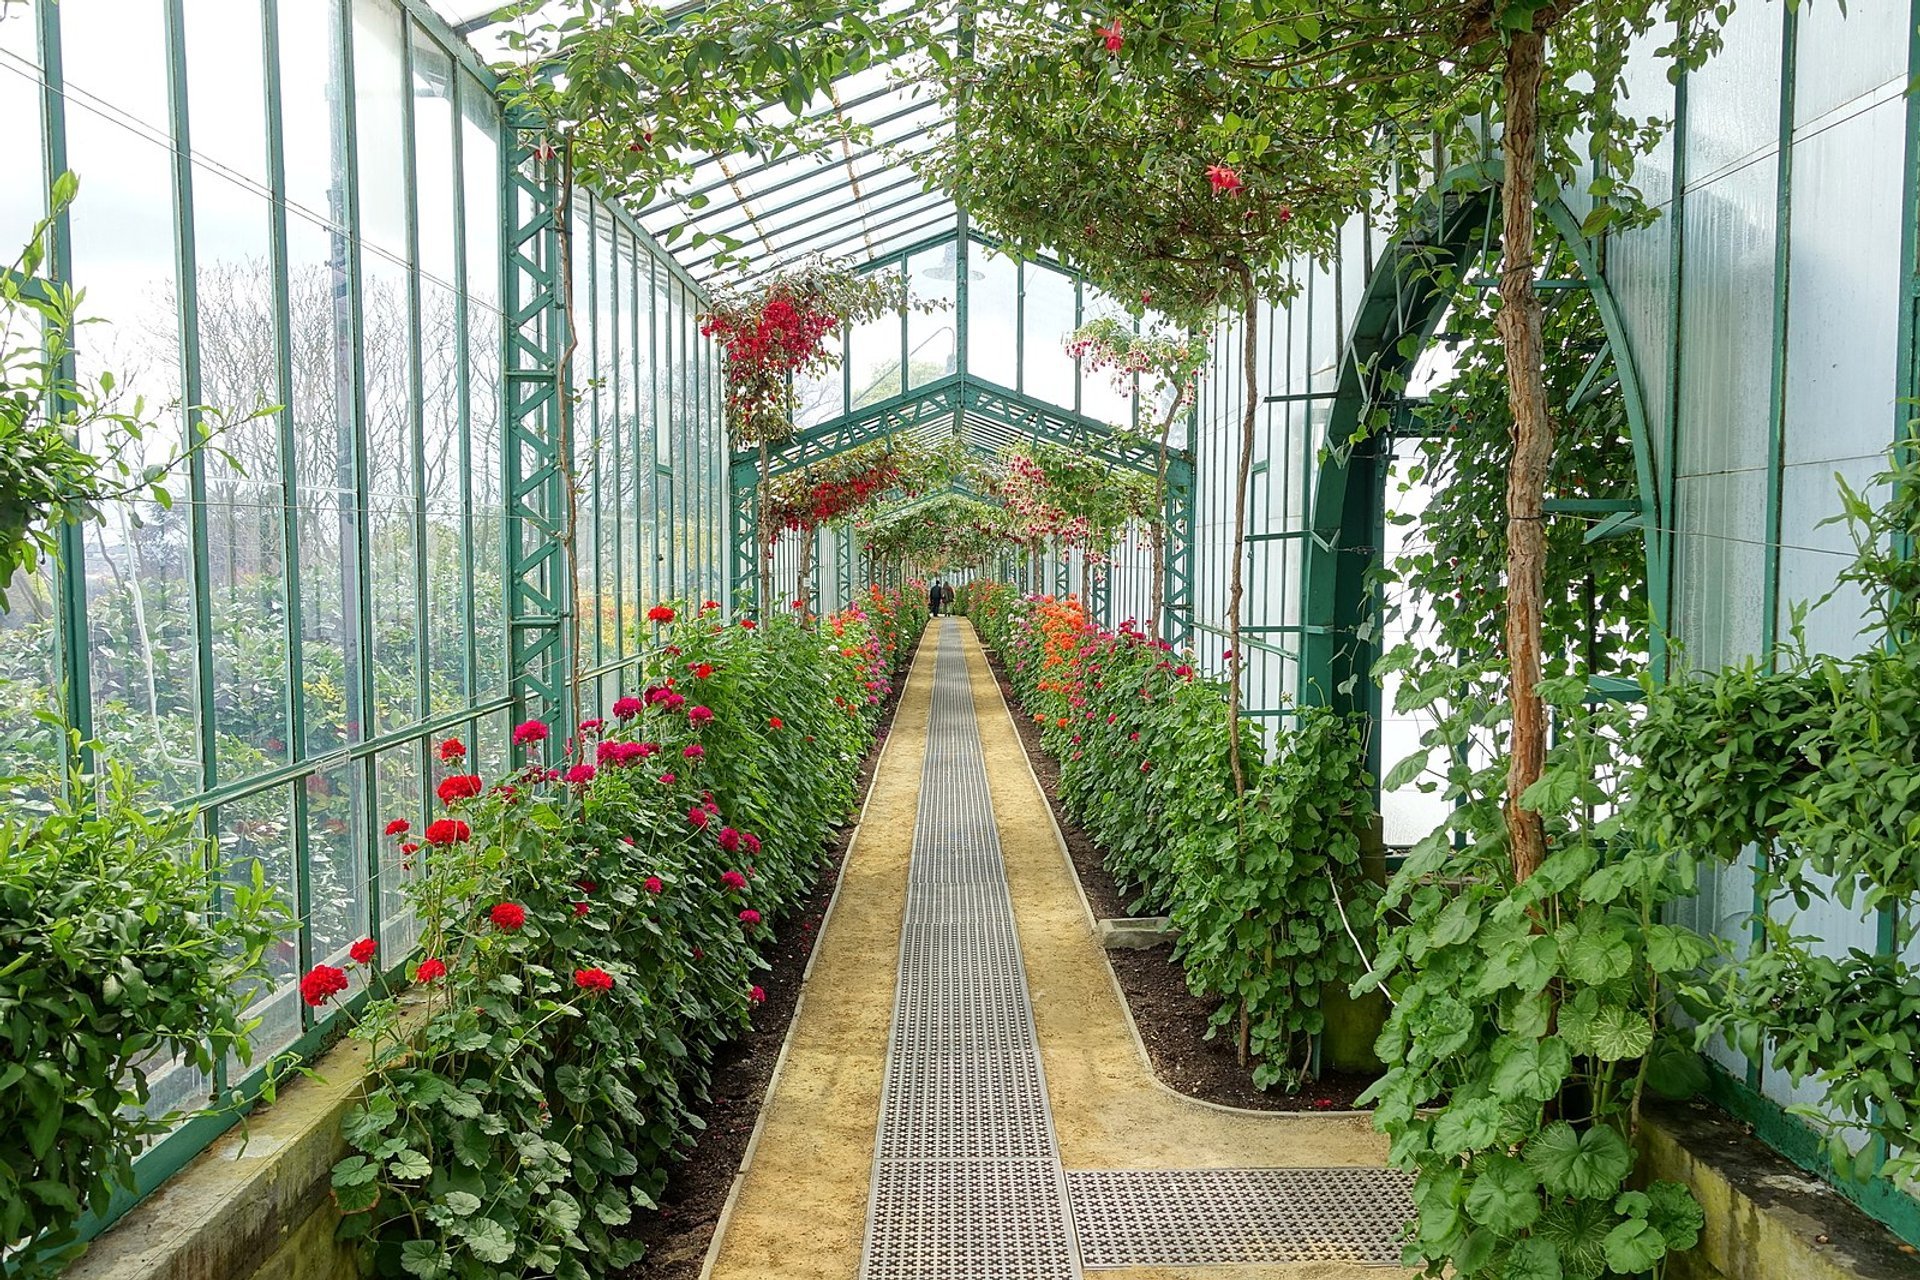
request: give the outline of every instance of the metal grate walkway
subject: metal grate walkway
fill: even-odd
[[[911,854],[902,938],[860,1275],[862,1280],[1075,1280],[1087,1271],[1140,1266],[1324,1261],[1386,1266],[1397,1260],[1399,1225],[1411,1214],[1406,1175],[1383,1169],[1243,1169],[1062,1171],[1003,856],[991,802],[960,623],[939,621],[930,720]]]
[[[1080,1276],[1064,1180],[1054,1135],[1005,869],[990,800],[959,624],[941,620],[922,786],[914,836],[899,968],[861,1276],[866,1280],[1056,1280]]]

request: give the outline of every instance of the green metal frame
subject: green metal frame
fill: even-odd
[[[568,667],[565,660],[573,621],[570,582],[561,542],[566,521],[561,432],[569,425],[564,403],[567,381],[561,358],[566,345],[559,220],[561,216],[561,160],[551,146],[517,130],[510,134],[503,167],[502,220],[507,266],[503,298],[507,319],[505,374],[506,426],[504,490],[507,500],[507,622],[509,637],[509,678],[517,713],[523,718],[568,720]]]
[[[1362,434],[1370,412],[1387,400],[1389,375],[1406,373],[1432,336],[1449,298],[1429,277],[1436,267],[1455,267],[1489,246],[1501,173],[1497,161],[1464,165],[1448,173],[1416,206],[1405,232],[1385,248],[1362,297],[1339,374],[1328,426],[1329,456],[1317,473],[1308,526],[1302,533],[1306,548],[1299,700],[1378,716],[1378,688],[1369,676],[1376,646],[1366,628],[1378,604],[1365,577],[1379,551],[1387,462],[1379,433]],[[1637,493],[1632,497],[1645,547],[1653,661],[1657,672],[1664,670],[1669,581],[1664,492],[1656,480],[1641,390],[1621,314],[1600,269],[1596,247],[1580,233],[1579,220],[1556,192],[1541,191],[1540,212],[1569,247],[1598,308],[1621,388],[1635,459]]]
[[[289,5],[259,0],[259,79],[234,82],[232,66],[205,65],[186,0],[161,0],[155,21],[165,43],[143,53],[164,65],[173,243],[164,267],[178,286],[174,325],[182,404],[204,400],[199,313],[212,304],[201,271],[223,251],[196,228],[196,187],[207,187],[194,146],[189,74],[259,94],[264,110],[260,219],[269,249],[261,285],[275,332],[270,364],[283,406],[264,423],[263,448],[279,453],[269,506],[279,506],[274,641],[285,647],[286,692],[263,731],[285,739],[258,770],[223,761],[223,704],[217,704],[215,532],[208,523],[230,480],[202,453],[184,468],[184,589],[172,618],[191,640],[173,660],[193,668],[173,715],[193,721],[188,783],[168,798],[199,810],[199,831],[226,857],[272,859],[302,926],[294,938],[298,970],[328,958],[313,934],[323,858],[365,903],[327,933],[346,927],[390,943],[397,913],[377,827],[388,816],[428,816],[432,738],[461,733],[483,761],[504,751],[511,716],[568,716],[565,655],[575,626],[559,532],[564,518],[557,451],[565,421],[557,157],[541,158],[538,133],[517,130],[491,101],[498,82],[423,0],[390,0],[391,14],[373,14],[399,41],[374,47],[382,74],[408,87],[389,108],[402,135],[387,162],[407,196],[403,242],[362,245],[361,156],[353,0],[314,0],[300,12],[328,35],[296,56],[319,61],[335,95],[328,146],[306,154],[291,145],[284,120],[295,51],[280,55]],[[408,452],[412,479],[395,490],[413,509],[394,525],[411,533],[413,564],[384,569],[398,608],[416,618],[413,638],[382,639],[395,659],[411,653],[414,677],[394,686],[401,710],[379,724],[374,711],[373,492],[366,360],[376,255],[386,260],[398,311],[385,333],[406,348],[391,387],[407,403],[391,448]],[[711,343],[691,338],[651,363],[649,384],[633,391],[654,401],[657,431],[680,430],[686,513],[707,523],[686,534],[693,555],[712,563],[722,480],[717,367]],[[428,235],[451,236],[452,369],[438,421],[460,438],[442,461],[461,510],[434,512],[435,530],[454,546],[442,586],[428,580],[422,245]],[[79,526],[64,526],[53,576],[55,690],[64,724],[91,738],[97,721],[86,546]],[[453,190],[441,198],[454,226],[422,227],[418,167],[428,138],[415,114],[415,60],[431,57],[448,68],[446,137],[435,126],[431,146],[449,152]],[[295,380],[295,270],[326,273],[333,364],[323,377],[338,388],[338,404],[298,403],[309,385]],[[232,1108],[185,1122],[136,1161],[135,1185],[82,1225],[93,1236],[240,1119]],[[70,167],[62,7],[43,3],[33,8],[44,80],[38,124],[50,175]],[[637,330],[642,343],[705,299],[696,282],[622,209],[609,210],[634,247],[636,287],[666,281],[676,313]],[[306,493],[298,431],[338,431],[339,553],[302,546],[303,524],[337,519],[325,493]],[[312,658],[322,648],[345,649],[346,741],[310,736]],[[256,1057],[317,1052],[340,1033],[340,1019],[294,1002],[300,1013]],[[480,507],[473,467],[483,441],[498,452],[505,527],[498,541],[474,537]],[[286,815],[284,836],[258,849],[236,843],[229,819],[247,805]],[[72,226],[64,214],[54,222],[47,268],[55,279],[86,284],[88,243],[76,268]],[[483,579],[501,580],[489,613],[507,609],[508,636],[490,653],[475,630]],[[293,213],[288,173],[319,173],[332,188],[324,208]],[[485,183],[469,183],[480,131],[497,151],[500,181],[480,207],[469,207]],[[640,598],[651,588],[651,554],[630,566],[615,552],[612,591]],[[467,286],[491,274],[505,321],[490,340]],[[262,1087],[265,1069],[230,1074],[222,1063],[207,1091],[247,1100]],[[335,618],[314,618],[314,570],[337,572]],[[487,262],[473,261],[469,223],[498,227],[498,252]],[[429,634],[428,609],[442,602],[467,634]],[[475,389],[499,376],[499,416],[482,418]],[[323,845],[311,825],[332,815],[351,833]],[[324,813],[308,792],[314,780],[332,783],[336,808]],[[631,667],[641,655],[621,637],[604,651]],[[634,464],[655,467],[645,429],[635,437]],[[429,650],[447,679],[438,695],[427,679]],[[603,579],[610,566],[583,546],[582,563]],[[608,264],[580,248],[574,265],[604,271]],[[483,669],[507,672],[506,690],[483,682]],[[407,962],[399,947],[382,947],[397,973]],[[590,434],[607,444],[609,422],[597,419]],[[90,48],[114,37],[88,27]],[[328,453],[322,487],[336,478]],[[318,244],[296,261],[294,244]],[[627,323],[617,311],[595,321]]]

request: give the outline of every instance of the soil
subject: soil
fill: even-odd
[[[1189,1097],[1216,1104],[1265,1111],[1348,1110],[1373,1080],[1371,1075],[1331,1071],[1310,1082],[1296,1095],[1256,1089],[1249,1069],[1240,1065],[1230,1027],[1209,1040],[1210,1020],[1219,1003],[1192,996],[1169,943],[1145,951],[1111,950],[1105,952],[1160,1080]],[[1104,866],[1102,850],[1069,818],[1058,796],[1060,768],[1042,747],[1038,728],[1025,716],[1011,717],[1059,827],[1084,894],[1097,920],[1129,917],[1134,900]],[[990,653],[989,662],[1009,707],[1018,705],[1004,669]]]
[[[813,892],[781,921],[769,959],[773,966],[761,980],[767,999],[757,1008],[750,1033],[719,1048],[714,1062],[710,1101],[700,1112],[706,1127],[685,1160],[675,1168],[661,1197],[659,1212],[637,1214],[628,1236],[646,1243],[646,1256],[622,1274],[621,1280],[698,1280],[711,1240],[753,1131],[798,1002],[802,979],[844,864],[855,827],[852,823],[843,828],[823,855],[825,867]],[[860,771],[857,794],[865,796],[900,702],[896,689]]]

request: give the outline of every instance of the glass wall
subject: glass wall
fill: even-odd
[[[84,375],[108,371],[158,419],[144,461],[173,459],[213,405],[232,423],[170,481],[173,504],[125,500],[80,532],[77,556],[9,589],[0,621],[0,773],[8,800],[25,800],[59,762],[60,735],[35,716],[54,712],[152,785],[154,801],[200,807],[204,834],[232,875],[261,865],[299,917],[276,950],[254,1058],[316,1042],[315,1014],[297,999],[298,974],[371,934],[396,966],[416,940],[402,890],[410,871],[381,830],[390,818],[424,821],[440,766],[432,744],[459,735],[482,773],[503,766],[512,716],[507,644],[502,165],[506,136],[490,75],[423,5],[407,0],[190,0],[130,5],[114,0],[0,3],[0,103],[17,141],[0,194],[0,251],[8,263],[46,202],[45,137],[81,182],[62,229],[73,282],[87,292],[77,360]],[[579,328],[580,630],[584,661],[612,691],[638,655],[636,618],[657,598],[719,596],[723,466],[716,362],[693,324],[703,295],[628,218],[582,192],[573,247]],[[153,1106],[189,1105],[223,1082],[163,1071]],[[64,601],[83,629],[59,631]]]

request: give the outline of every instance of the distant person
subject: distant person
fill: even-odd
[[[949,591],[936,579],[930,584],[928,600],[930,612],[935,617],[940,616],[943,604],[949,597]]]
[[[945,584],[941,588],[944,603],[947,607],[950,614],[952,611],[952,606],[955,599],[955,592],[953,588],[950,584]]]

